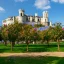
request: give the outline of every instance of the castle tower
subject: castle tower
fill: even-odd
[[[20,9],[19,10],[19,23],[23,23],[24,21],[24,10]]]
[[[50,22],[50,26],[52,26],[52,22]]]
[[[43,14],[43,18],[48,18],[48,11],[44,11]]]
[[[19,16],[24,16],[24,10],[20,9],[19,10]]]
[[[44,11],[43,14],[43,18],[41,18],[41,24],[46,25],[44,26],[48,26],[49,19],[48,18],[48,11]]]
[[[37,25],[38,19],[38,15],[39,14],[35,13],[35,21]]]

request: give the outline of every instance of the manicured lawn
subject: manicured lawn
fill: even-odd
[[[64,57],[0,57],[0,64],[5,64],[3,63],[8,64],[64,64]]]
[[[57,51],[57,43],[50,43],[49,47],[45,44],[29,44],[29,52],[52,52]],[[13,48],[13,51],[9,50],[11,49],[11,46],[9,44],[6,46],[5,46],[2,44],[0,44],[0,53],[5,52],[18,52],[16,53],[22,52],[26,52],[26,44],[18,44],[20,45],[16,44]],[[60,51],[64,51],[64,42],[62,43],[60,43]]]
[[[11,56],[9,57],[0,57],[0,64],[5,64],[3,63],[8,64],[64,64],[64,57],[57,57],[47,56],[49,57],[45,56],[33,57],[20,57],[22,56],[18,57],[20,56],[14,57],[15,56]],[[56,51],[57,51],[57,43],[51,43],[49,47],[47,45],[41,44],[33,44],[35,45],[31,44],[29,46],[29,52],[48,52],[53,51],[51,52]],[[12,52],[10,49],[10,45],[9,44],[6,46],[5,46],[2,44],[0,44],[0,53],[7,52],[11,52],[11,53],[15,52],[19,53],[20,52],[26,52],[26,44],[15,45]],[[63,51],[64,51],[64,43],[60,43],[60,50]]]

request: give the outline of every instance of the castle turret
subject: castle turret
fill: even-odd
[[[20,9],[19,10],[19,16],[24,16],[24,10]]]
[[[44,11],[43,14],[43,18],[48,18],[48,11]]]
[[[41,24],[46,25],[44,26],[48,26],[49,19],[48,18],[48,11],[44,11],[43,13],[43,17],[41,19]]]
[[[19,23],[23,23],[24,21],[24,10],[20,9],[19,10]]]
[[[52,26],[52,22],[51,21],[49,26]]]
[[[35,13],[35,21],[37,25],[38,19],[38,15],[39,14]]]

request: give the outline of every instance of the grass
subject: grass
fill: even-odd
[[[64,57],[58,57],[46,56],[32,57],[23,57],[19,56],[21,57],[18,56],[14,57],[16,56],[11,56],[9,57],[0,57],[0,64],[5,64],[3,63],[8,64],[64,64]],[[46,51],[50,52],[57,51],[57,43],[50,43],[50,44],[49,48],[46,44],[33,44],[35,45],[31,44],[29,46],[29,52],[48,52]],[[12,53],[14,52],[18,52],[16,53],[22,52],[26,52],[26,44],[15,45],[13,49],[13,51],[11,52],[12,51],[9,49],[11,49],[9,44],[6,46],[5,46],[2,44],[0,44],[0,53],[6,52],[6,53],[10,52]],[[64,42],[62,43],[60,43],[60,50],[63,51],[64,51]]]
[[[40,57],[0,57],[0,64],[5,64],[3,63],[8,64],[64,64],[64,57],[50,57],[52,56],[46,57],[42,56]]]
[[[57,51],[57,43],[56,42],[54,43],[50,43],[49,47],[45,44],[29,44],[29,52],[53,52]],[[16,44],[13,48],[13,51],[9,50],[11,49],[11,46],[9,44],[6,46],[5,46],[2,44],[0,44],[0,53],[7,52],[5,53],[9,52],[13,53],[16,52],[17,53],[26,52],[26,44],[18,44],[20,45]],[[60,43],[60,51],[63,51],[64,53],[64,42]]]

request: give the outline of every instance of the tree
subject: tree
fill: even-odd
[[[0,41],[2,41],[3,40],[2,35],[2,29],[0,29]]]
[[[15,41],[18,39],[19,33],[21,29],[21,24],[18,23],[16,19],[15,22],[15,23],[8,26],[7,25],[8,31],[8,37],[11,43],[11,52],[13,49],[14,44],[15,46]]]
[[[49,46],[49,42],[51,38],[50,30],[46,30],[45,33],[44,40],[47,41],[48,46]]]
[[[42,40],[42,43],[46,40],[44,39],[45,35],[45,29],[44,31],[40,31],[39,34],[40,39]]]
[[[25,41],[27,45],[27,52],[28,50],[28,46],[30,42],[31,38],[30,31],[31,33],[32,26],[27,24],[24,24],[19,34],[20,34],[20,38],[19,36],[20,39]]]
[[[33,40],[36,44],[37,39],[39,41],[40,40],[39,35],[39,30],[38,32],[37,28],[32,28],[30,35],[31,35],[31,40]]]
[[[35,24],[34,27],[39,28],[40,27],[44,27],[44,25],[40,24]]]
[[[2,34],[1,32],[2,38],[4,41],[5,46],[7,46],[8,35],[8,31],[7,27],[2,27]]]
[[[60,41],[62,38],[62,29],[61,25],[57,25],[54,27],[53,34],[54,34],[53,38],[57,41],[58,45],[58,51],[60,51]]]
[[[46,30],[40,32],[40,36],[42,40],[42,42],[45,42],[46,41],[49,47],[49,42],[51,39],[51,33],[50,28]]]
[[[62,39],[64,39],[64,30],[62,30]]]
[[[25,25],[24,28],[25,39],[27,46],[27,52],[28,50],[28,46],[30,42],[31,38],[31,35],[30,35],[32,27],[31,25]]]

